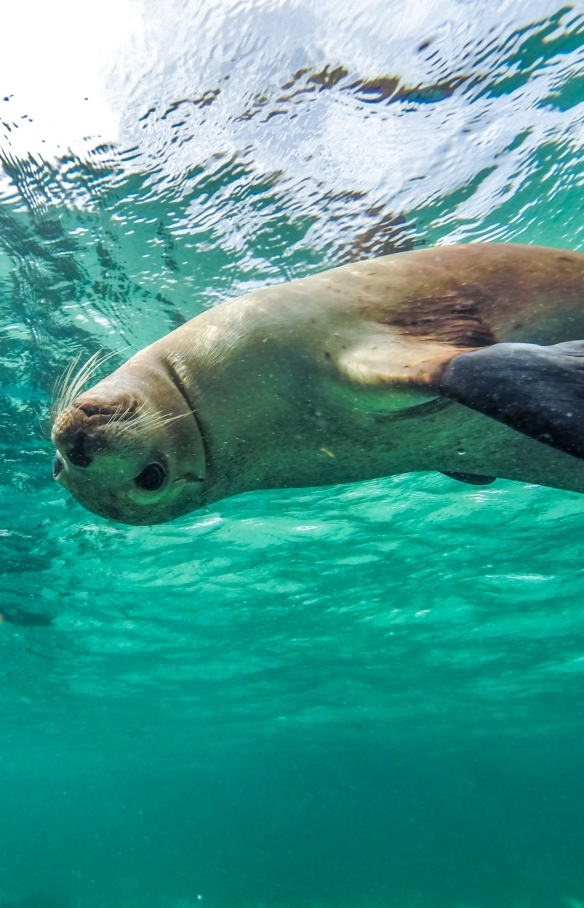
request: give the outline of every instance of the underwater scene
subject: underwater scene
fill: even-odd
[[[71,361],[112,354],[98,378],[198,314],[243,293],[360,260],[438,245],[484,241],[546,245],[584,252],[584,2],[495,0],[86,0],[2,7],[0,85],[0,908],[581,908],[584,899],[584,496],[507,479],[476,487],[437,473],[405,473],[353,484],[258,491],[232,497],[157,526],[128,526],[86,512],[52,477],[51,399]]]

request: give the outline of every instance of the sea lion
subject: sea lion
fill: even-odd
[[[83,506],[100,515],[132,525],[165,522],[220,499],[251,490],[346,483],[410,471],[437,471],[474,484],[502,477],[584,492],[584,340],[584,271],[584,255],[564,250],[512,244],[471,244],[412,251],[346,265],[317,275],[257,290],[203,313],[140,352],[90,390],[81,392],[96,363],[67,378],[55,405],[52,436],[57,452],[53,475]]]

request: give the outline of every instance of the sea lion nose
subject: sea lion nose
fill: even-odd
[[[81,430],[77,432],[74,438],[74,443],[70,450],[66,452],[66,456],[73,465],[81,467],[88,467],[92,460],[92,456],[88,453],[87,446],[87,434]]]

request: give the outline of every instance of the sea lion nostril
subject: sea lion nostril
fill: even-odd
[[[79,432],[76,437],[74,445],[71,450],[66,453],[69,460],[74,466],[85,467],[91,463],[92,458],[86,449],[86,441],[87,437],[85,432]]]
[[[55,480],[59,476],[62,471],[64,466],[62,461],[58,454],[56,455],[53,462],[53,477]]]

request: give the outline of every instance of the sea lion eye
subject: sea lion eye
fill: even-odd
[[[147,491],[157,491],[163,486],[166,478],[166,471],[160,463],[152,462],[146,466],[138,476],[134,480],[135,484],[140,488]]]

